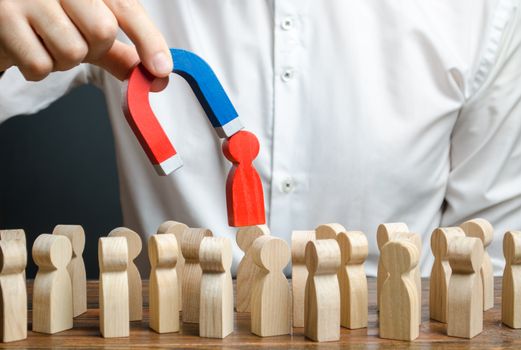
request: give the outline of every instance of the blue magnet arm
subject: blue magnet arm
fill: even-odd
[[[215,74],[209,65],[199,56],[189,51],[175,48],[171,48],[170,50],[174,65],[173,72],[181,76],[187,81],[205,112],[212,125],[216,130],[217,134],[222,138],[229,137],[243,128],[235,109]]]

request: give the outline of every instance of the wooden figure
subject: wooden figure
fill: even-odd
[[[233,290],[232,279],[230,270],[232,262],[232,247],[229,239],[222,237],[204,237],[200,246],[200,263],[202,271],[200,301],[199,332],[199,336],[213,338],[224,338],[233,332],[234,323],[233,316]]]
[[[167,175],[182,166],[182,161],[160,124],[151,108],[148,96],[155,78],[142,64],[138,64],[131,72],[125,88],[123,103],[123,109],[126,119],[152,164],[160,175]],[[189,51],[174,48],[170,50],[174,65],[173,72],[183,77],[188,83],[205,111],[207,116],[220,138],[231,136],[243,128],[236,111],[219,81],[209,65],[200,57]]]
[[[449,261],[452,271],[449,285],[448,298],[447,333],[450,336],[466,338],[471,338],[482,332],[483,327],[483,289],[481,280],[480,269],[482,265],[484,251],[482,242],[478,238],[470,237],[456,237],[449,242]]]
[[[377,231],[377,242],[378,248],[380,252],[384,245],[392,239],[395,233],[400,232],[409,232],[408,226],[404,223],[385,223],[379,225]],[[378,261],[377,272],[377,310],[379,309],[381,289],[385,280],[387,279],[388,273],[383,266],[380,254]]]
[[[429,305],[430,319],[436,320],[443,323],[447,323],[447,299],[449,282],[452,271],[448,259],[448,248],[451,240],[456,237],[465,237],[464,231],[458,227],[447,227],[445,228],[438,228],[434,230],[431,236],[431,249],[435,260],[433,264],[430,277],[429,300]]]
[[[22,241],[27,255],[26,235],[24,230],[22,229],[12,229],[8,230],[0,230],[0,240],[9,240],[18,239]],[[25,284],[26,278],[26,272],[24,267],[23,276],[24,282]]]
[[[199,323],[200,304],[201,280],[202,272],[199,260],[199,252],[201,243],[204,238],[214,236],[210,230],[202,228],[188,228],[183,235],[181,247],[182,253],[185,258],[185,266],[183,270],[182,281],[182,302],[183,306],[182,321],[188,323]]]
[[[414,269],[418,263],[419,259],[419,252],[416,246],[409,239],[396,239],[388,242],[382,248],[380,257],[385,269],[389,274],[382,287],[379,321],[379,330],[381,338],[411,341],[417,338],[419,334],[418,308],[419,308],[417,293],[417,288],[414,279]]]
[[[330,223],[328,224],[323,224],[318,226],[315,230],[316,239],[336,239],[337,235],[341,232],[345,232],[346,231],[345,227],[340,224],[336,223]]]
[[[142,320],[142,307],[143,303],[142,286],[141,276],[134,261],[139,255],[142,249],[142,244],[140,236],[134,231],[124,227],[120,227],[111,231],[108,235],[108,237],[124,237],[127,239],[128,253],[128,265],[127,269],[129,288],[129,321],[138,321]]]
[[[505,233],[503,240],[503,251],[505,259],[505,265],[502,282],[502,322],[506,325],[512,328],[521,328],[521,231],[509,231]]]
[[[0,230],[0,240],[9,240],[18,239],[22,241],[25,247],[26,243],[26,238],[25,231],[22,229],[12,229],[10,230]]]
[[[46,234],[39,235],[33,244],[32,253],[33,259],[38,267],[38,271],[35,278],[33,287],[32,320],[32,330],[36,332],[52,334],[69,329],[73,327],[73,314],[72,283],[66,268],[72,257],[72,247],[70,242],[66,237],[62,236]]]
[[[23,273],[25,269],[27,261],[27,253],[25,244],[25,240],[17,239],[13,239],[5,240],[3,236],[0,245],[0,284],[1,298],[0,302],[1,332],[1,342],[8,342],[15,341],[27,338],[27,294],[25,281]]]
[[[164,221],[159,227],[157,231],[158,234],[162,234],[169,233],[174,234],[177,240],[178,251],[177,252],[177,258],[176,269],[178,284],[179,311],[183,310],[182,309],[182,294],[181,277],[183,274],[183,269],[185,264],[185,260],[180,248],[184,231],[189,227],[182,223],[174,221]]]
[[[229,173],[226,184],[226,191],[228,222],[230,226],[239,227],[246,226],[261,225],[266,223],[265,215],[264,199],[262,183],[259,175],[252,162],[257,156],[259,152],[259,143],[256,137],[253,133],[246,131],[239,131],[225,141],[222,146],[223,154],[233,165]]]
[[[265,225],[255,225],[241,228],[237,231],[236,240],[239,248],[245,253],[238,266],[236,276],[237,285],[236,308],[237,312],[251,312],[251,294],[253,282],[257,279],[257,275],[260,271],[256,264],[254,263],[250,249],[255,239],[263,235],[269,235],[270,233],[269,228]]]
[[[480,270],[481,277],[483,285],[483,303],[484,301],[483,310],[485,311],[494,307],[494,284],[493,271],[491,259],[487,251],[488,246],[490,245],[493,239],[494,230],[492,225],[485,219],[478,218],[467,221],[460,225],[467,236],[479,238],[483,242],[484,250],[483,263]]]
[[[176,268],[176,263],[178,256],[178,247],[177,240],[174,234],[161,234],[153,235],[149,238],[148,247],[148,252],[151,269],[149,286],[150,328],[159,333],[178,332],[180,327],[179,323],[179,289],[178,278]]]
[[[308,242],[305,249],[306,264],[308,271],[308,276],[305,289],[305,327],[304,332],[306,337],[312,340],[320,342],[340,340],[340,292],[337,274],[340,267],[341,257],[340,249],[336,240],[332,239],[321,239]]]
[[[364,233],[359,231],[339,232],[336,238],[340,248],[341,256],[341,262],[338,276],[340,289],[341,303],[341,326],[346,328],[353,329],[363,328],[367,327],[368,313],[368,291],[367,280],[365,272],[364,263],[368,255],[368,242]]]
[[[86,272],[83,257],[82,255],[85,247],[85,233],[83,227],[79,225],[58,225],[53,229],[53,234],[67,237],[71,243],[72,247],[72,258],[67,267],[68,272],[72,282],[73,302],[73,316],[75,317],[87,312],[87,297]]]
[[[293,327],[304,327],[304,303],[306,282],[308,275],[308,271],[306,266],[305,251],[307,243],[315,239],[315,231],[293,231],[291,241],[292,277],[292,293],[293,315]]]
[[[128,240],[123,237],[101,237],[98,242],[98,257],[100,273],[99,284],[100,329],[102,336],[106,338],[119,337],[127,337],[129,334],[129,287],[127,270],[128,266]]]
[[[286,242],[279,238],[268,235],[264,235],[256,239],[251,247],[253,255],[254,262],[261,268],[261,272],[254,284],[252,294],[251,317],[251,332],[262,337],[290,334],[291,330],[291,307],[289,285],[287,280],[282,271],[289,261],[290,257],[290,251]]]
[[[421,283],[421,273],[419,263],[413,268],[413,275],[414,281],[416,285],[416,294],[418,298],[418,319],[420,325],[422,320],[421,314],[422,308],[422,301],[421,292],[422,288]],[[422,244],[420,235],[415,233],[407,232],[396,232],[393,237],[393,239],[406,239],[411,241],[416,247],[421,258]]]

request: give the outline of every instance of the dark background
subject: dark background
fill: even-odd
[[[86,244],[84,257],[88,278],[98,279],[97,238],[108,233],[114,228],[122,225],[122,220],[112,132],[103,95],[99,90],[91,86],[85,86],[76,89],[38,114],[18,116],[10,119],[0,125],[0,229],[22,228],[26,231],[28,252],[28,278],[34,278],[36,267],[32,261],[31,250],[32,244],[37,236],[42,233],[51,233],[56,224],[81,224],[86,231]]]

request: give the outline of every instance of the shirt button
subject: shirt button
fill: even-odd
[[[287,17],[283,19],[281,23],[281,27],[282,29],[287,31],[291,30],[294,26],[294,21],[292,17]]]
[[[287,69],[282,73],[281,78],[284,82],[288,82],[293,79],[295,74],[293,69]]]
[[[282,192],[287,193],[288,193],[292,192],[295,188],[295,182],[292,178],[288,178],[283,181],[282,180],[281,186]]]

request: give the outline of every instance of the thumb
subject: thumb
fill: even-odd
[[[136,48],[134,46],[125,44],[120,41],[116,40],[110,50],[102,57],[89,62],[98,66],[104,69],[121,81],[126,80],[129,76],[132,70],[140,61]],[[152,83],[151,90],[153,92],[158,92],[163,90],[168,84],[168,77],[163,78],[158,78]]]

